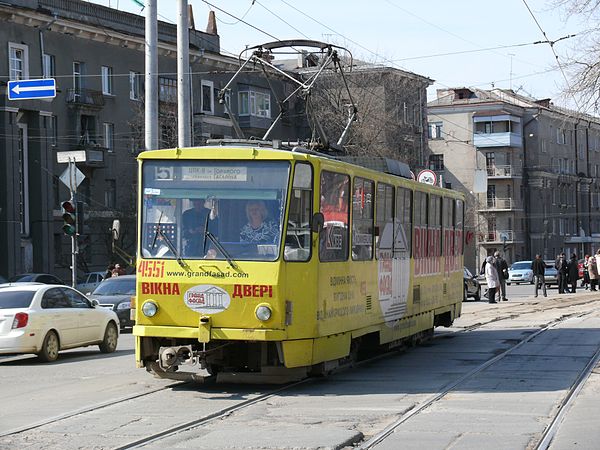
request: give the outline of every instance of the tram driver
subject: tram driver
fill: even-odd
[[[217,236],[218,228],[218,209],[216,199],[210,196],[205,200],[198,198],[189,199],[192,204],[192,208],[185,210],[182,216],[182,228],[184,243],[184,256],[204,256],[204,249],[202,247],[205,240],[205,228],[208,218],[208,231]]]

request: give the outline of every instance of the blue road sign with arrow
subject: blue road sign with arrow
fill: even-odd
[[[45,79],[21,80],[8,81],[8,100],[15,100],[38,99],[47,98],[52,98],[56,97],[56,83],[54,78],[47,78]]]

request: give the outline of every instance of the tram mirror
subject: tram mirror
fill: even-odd
[[[119,239],[120,233],[120,220],[118,219],[114,219],[112,225],[111,230],[113,242]]]
[[[316,233],[318,233],[323,229],[324,225],[324,217],[322,213],[320,212],[315,212],[312,218],[311,225],[311,230]]]

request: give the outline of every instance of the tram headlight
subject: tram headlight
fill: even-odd
[[[152,317],[156,315],[158,311],[158,306],[155,302],[151,301],[145,301],[142,306],[142,310],[143,314],[147,317]]]
[[[265,305],[260,305],[256,308],[255,313],[256,317],[261,321],[266,321],[270,319],[272,314],[271,308],[269,306]]]

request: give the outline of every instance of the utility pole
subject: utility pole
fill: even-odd
[[[190,93],[189,38],[188,9],[187,0],[178,0],[177,43],[177,85],[178,125],[178,148],[191,146]]]
[[[71,243],[71,269],[72,281],[71,286],[75,289],[77,280],[77,256],[78,252],[77,237],[80,231],[78,230],[77,209],[77,183],[75,173],[75,161],[70,157],[68,162],[69,180],[69,184],[70,200],[62,203],[65,210],[64,218],[66,223],[70,223],[73,219],[74,232],[70,233]]]
[[[158,41],[157,20],[157,0],[146,0],[145,31],[145,93],[144,97],[145,105],[145,150],[158,149],[158,85],[157,81],[158,73],[158,62],[157,45]]]

